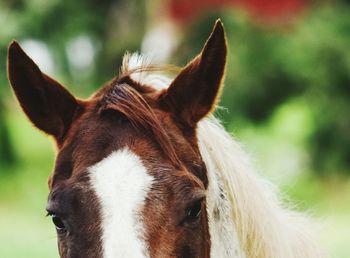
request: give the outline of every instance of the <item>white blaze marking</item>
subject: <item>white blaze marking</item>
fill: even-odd
[[[139,157],[128,149],[125,148],[114,152],[100,162],[89,168],[90,178],[92,186],[101,203],[102,227],[102,235],[103,257],[108,258],[124,257],[133,258],[141,258],[150,257],[147,253],[147,248],[142,238],[144,232],[142,223],[137,213],[142,208],[153,179],[147,172]]]

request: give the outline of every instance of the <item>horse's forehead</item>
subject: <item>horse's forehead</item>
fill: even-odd
[[[152,167],[159,166],[164,166],[164,164],[173,165],[166,156],[169,154],[164,146],[160,146],[159,141],[149,128],[140,128],[136,127],[129,121],[120,121],[118,112],[108,112],[104,115],[100,114],[98,108],[100,103],[95,100],[89,103],[84,114],[78,119],[73,124],[64,143],[57,156],[55,169],[53,175],[53,180],[59,181],[73,177],[78,179],[82,175],[86,174],[86,169],[104,159],[111,153],[119,150],[125,147],[129,148],[141,158],[148,165]],[[159,123],[169,140],[165,145],[174,146],[182,146],[175,151],[186,167],[189,163],[191,167],[200,160],[198,154],[195,150],[196,138],[187,132],[185,138],[183,133],[167,113],[157,109],[152,111],[157,117]],[[152,164],[149,164],[150,159]]]
[[[101,213],[102,242],[104,257],[149,257],[146,253],[147,247],[143,237],[144,227],[141,212],[146,198],[154,179],[148,172],[140,158],[128,148],[126,147],[113,152],[106,158],[94,165],[88,168],[88,172],[91,186],[100,203]]]

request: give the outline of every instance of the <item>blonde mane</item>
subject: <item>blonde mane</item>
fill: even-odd
[[[311,221],[306,217],[283,206],[279,200],[275,187],[265,180],[259,177],[252,167],[251,162],[248,157],[242,150],[239,144],[235,141],[232,138],[214,117],[209,117],[200,122],[198,128],[199,144],[201,153],[210,174],[220,182],[223,186],[222,193],[228,200],[229,206],[229,215],[223,211],[221,216],[230,216],[233,220],[243,250],[247,257],[252,258],[299,258],[303,257],[312,258],[316,258],[325,257],[315,242],[310,234],[311,230]],[[211,209],[220,211],[221,207],[214,207]],[[215,213],[210,210],[210,214]],[[217,196],[216,199],[223,197]]]
[[[197,131],[200,151],[203,159],[207,167],[209,183],[207,201],[207,205],[212,246],[211,256],[215,258],[317,258],[326,257],[314,241],[311,232],[312,223],[306,216],[293,211],[281,203],[276,190],[274,186],[259,176],[252,167],[251,162],[240,146],[224,128],[214,116],[210,115],[199,122]],[[150,64],[150,60],[137,54],[128,55],[124,58],[121,73],[129,74],[132,79],[142,84],[151,86],[157,89],[163,89],[169,86],[172,80],[164,76],[148,72],[147,66]]]

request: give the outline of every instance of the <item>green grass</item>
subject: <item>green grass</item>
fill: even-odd
[[[0,208],[1,217],[0,226],[1,230],[0,237],[0,256],[3,258],[28,258],[32,257],[39,258],[58,257],[56,245],[56,238],[54,230],[48,218],[45,217],[40,209],[34,209],[34,207],[28,208],[24,208],[26,205],[21,206],[8,204]]]
[[[53,166],[54,156],[54,150],[47,138],[31,126],[22,114],[15,112],[8,119],[11,126],[11,137],[15,144],[19,160],[15,167],[4,167],[0,165],[0,258],[39,258],[58,257],[56,242],[55,230],[51,224],[50,218],[45,217],[46,196],[48,192],[47,185],[47,178]],[[323,223],[320,234],[321,244],[331,253],[331,257],[340,258],[350,258],[350,250],[349,246],[350,238],[350,180],[345,178],[337,178],[321,180],[309,175],[305,176],[300,176],[282,183],[282,190],[296,203],[301,211],[307,210]],[[267,144],[261,144],[264,149]],[[261,152],[258,146],[256,151]],[[259,139],[254,138],[258,144]]]
[[[319,239],[324,249],[328,250],[332,257],[337,258],[346,258],[350,257],[350,250],[349,246],[350,238],[350,185],[350,179],[346,178],[336,178],[324,180],[316,179],[312,177],[299,179],[298,182],[291,187],[283,187],[285,191],[297,205],[297,208],[302,211],[305,211],[312,215],[316,219],[319,224]]]
[[[11,139],[14,144],[18,160],[15,166],[11,167],[5,167],[0,163],[0,254],[0,258],[10,258],[14,257],[19,258],[37,258],[58,257],[55,231],[51,224],[50,219],[45,216],[46,197],[48,192],[47,183],[47,178],[51,171],[53,164],[54,150],[45,136],[32,127],[20,112],[13,115],[7,118],[10,125]]]

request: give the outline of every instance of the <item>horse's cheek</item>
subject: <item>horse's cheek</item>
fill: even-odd
[[[61,258],[68,258],[68,249],[66,244],[64,240],[60,240],[59,238],[58,242],[58,246],[59,252]]]

